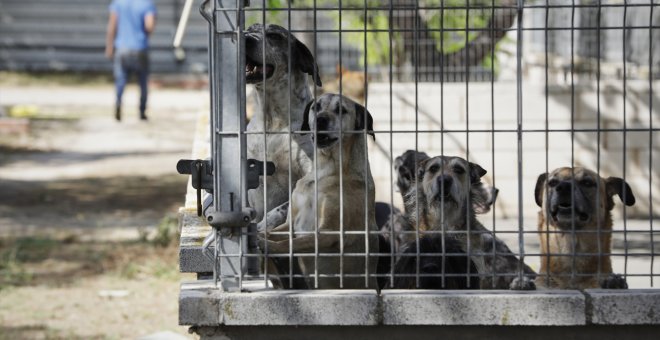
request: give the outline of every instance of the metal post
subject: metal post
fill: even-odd
[[[210,67],[211,111],[212,118],[211,153],[214,172],[214,212],[207,217],[211,223],[212,216],[224,213],[239,213],[246,205],[246,138],[244,133],[246,124],[245,119],[245,86],[242,72],[245,67],[243,28],[244,22],[242,9],[245,4],[240,0],[213,0],[212,9],[208,6],[210,1],[205,3],[206,7],[201,9],[212,19],[210,42],[210,64],[221,67]],[[242,277],[246,270],[243,256],[247,248],[247,236],[240,227],[224,227],[220,225],[221,230],[216,233],[214,279],[219,280],[224,290],[241,289]]]

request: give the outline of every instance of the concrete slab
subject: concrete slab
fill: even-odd
[[[213,287],[212,282],[206,281],[198,281],[190,283],[185,283],[181,284],[179,300],[179,325],[186,325],[214,326],[219,324],[220,319],[218,305],[220,291]]]
[[[347,325],[360,326],[377,325],[379,321],[379,298],[375,291],[347,290],[285,290],[253,289],[247,292],[234,293],[221,291],[214,288],[211,281],[196,281],[189,283],[183,283],[181,287],[180,304],[180,324],[201,326],[216,325],[248,326],[303,325]]]
[[[366,326],[378,324],[378,297],[375,291],[341,291],[337,290],[321,291],[271,291],[249,293],[221,293],[218,303],[221,324],[226,325],[335,325],[343,326],[352,325]]]
[[[585,291],[588,301],[589,321],[594,324],[603,325],[641,325],[660,324],[660,290],[654,289],[609,290],[594,289]]]
[[[582,325],[586,324],[585,312],[585,297],[577,291],[520,292],[504,291],[411,291],[398,290],[382,292],[383,308],[383,324],[388,325],[516,325],[553,326]]]
[[[202,251],[203,240],[212,230],[204,218],[196,216],[196,210],[185,208],[181,208],[179,212],[181,234],[179,252],[179,267],[181,272],[202,273],[208,273],[213,271],[213,261],[204,255]]]
[[[276,290],[260,288],[263,282],[243,292],[222,292],[213,286],[212,281],[196,281],[182,284],[180,300],[180,322],[185,325],[264,326],[311,326],[334,325],[349,326],[394,325],[408,326],[415,325],[473,325],[578,326],[587,324],[585,298],[582,293],[575,291],[516,292],[506,291],[423,291],[387,290],[378,295],[375,291],[359,290]]]

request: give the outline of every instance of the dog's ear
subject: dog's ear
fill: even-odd
[[[365,114],[366,116],[366,122],[367,124],[366,129],[368,134],[375,140],[375,135],[373,127],[373,118],[371,115],[362,105],[355,103],[356,118],[355,126],[355,130],[360,130],[365,129]]]
[[[311,107],[315,100],[311,100],[310,102],[306,104],[303,115],[303,121],[301,127],[301,131],[309,131],[311,130],[309,124],[309,114]]]
[[[478,183],[480,185],[472,186],[470,195],[472,206],[476,214],[484,214],[489,212],[491,208],[495,203],[499,190],[496,188],[483,183]]]
[[[312,54],[308,48],[303,43],[296,39],[294,39],[295,43],[293,54],[294,58],[291,60],[296,62],[298,67],[301,71],[310,75],[314,78],[315,85],[322,88],[322,83],[320,77],[319,69]]]
[[[610,177],[605,180],[606,186],[606,190],[608,197],[612,197],[613,195],[617,194],[625,205],[630,206],[634,205],[636,201],[630,186],[623,179],[616,177]]]
[[[542,173],[537,179],[537,180],[534,193],[535,195],[535,200],[538,206],[542,208],[543,200],[543,188],[548,175],[548,173]]]
[[[476,163],[468,162],[469,164],[470,182],[473,184],[478,183],[480,182],[480,178],[484,176],[487,172],[487,171],[477,164]]]

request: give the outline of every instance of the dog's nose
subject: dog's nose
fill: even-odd
[[[445,192],[448,192],[453,182],[453,178],[451,176],[447,175],[441,175],[437,177],[438,184],[439,184],[441,188],[444,188]]]
[[[319,116],[316,120],[317,130],[321,130],[322,131],[327,130],[329,124],[329,120],[327,117],[323,116]]]
[[[562,181],[557,185],[555,189],[557,193],[570,193],[571,191],[571,182],[569,181]]]
[[[254,48],[257,43],[257,41],[252,37],[249,34],[245,36],[245,48],[246,50],[250,50]]]
[[[245,34],[245,41],[246,49],[249,50],[253,48],[258,46],[259,39],[254,35],[249,33]]]

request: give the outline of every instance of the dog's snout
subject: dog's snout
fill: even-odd
[[[571,182],[569,181],[563,181],[558,184],[557,185],[555,189],[557,193],[563,194],[570,193],[571,191]]]
[[[329,118],[325,116],[318,116],[316,120],[317,130],[327,130],[327,129],[329,125]]]
[[[249,50],[253,48],[257,47],[258,42],[258,38],[255,35],[251,34],[246,34],[245,37],[245,41],[246,49]]]
[[[261,32],[246,32],[244,35],[245,39],[246,49],[248,49],[258,47],[262,44],[262,38],[263,36]]]
[[[250,40],[255,41],[253,40],[258,40],[261,35],[261,32],[253,31],[247,31],[249,32],[245,32],[245,39],[246,41]]]
[[[439,183],[440,187],[446,189],[444,190],[449,190],[449,189],[453,182],[453,178],[449,175],[441,175],[437,177],[438,185]]]

